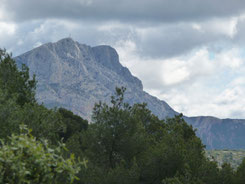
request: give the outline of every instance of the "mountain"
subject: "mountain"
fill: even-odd
[[[109,102],[111,97],[115,91],[115,87],[119,87],[123,86],[127,88],[127,91],[125,95],[126,101],[133,103],[141,103],[146,102],[151,110],[162,118],[167,116],[171,117],[177,114],[167,103],[156,98],[143,91],[143,87],[141,81],[137,78],[131,75],[130,71],[125,67],[122,66],[119,61],[119,57],[115,49],[109,46],[103,46],[91,47],[74,41],[70,38],[66,38],[54,43],[47,43],[15,58],[18,65],[25,64],[29,67],[31,75],[35,74],[38,82],[37,89],[37,98],[39,102],[43,102],[46,106],[51,107],[60,106],[69,109],[87,119],[90,119],[92,110],[95,103],[100,101]]]
[[[221,119],[213,117],[201,116],[199,117],[185,117],[184,119],[195,128],[197,129],[197,135],[201,138],[203,142],[207,147],[207,149],[225,149],[236,150],[245,149],[245,120],[243,119]]]
[[[35,74],[38,81],[37,88],[37,98],[40,103],[44,103],[48,107],[64,107],[85,118],[90,120],[93,107],[95,103],[100,101],[108,103],[115,90],[115,87],[119,87],[123,86],[127,88],[125,96],[125,100],[131,104],[136,103],[147,103],[150,110],[161,119],[179,114],[171,108],[167,103],[154,97],[143,91],[142,82],[137,78],[133,76],[127,68],[122,66],[119,61],[119,57],[115,49],[109,46],[104,45],[93,47],[78,43],[70,38],[66,38],[54,43],[48,43],[34,49],[15,58],[18,66],[25,64],[29,67],[31,75]],[[197,134],[207,146],[208,149],[225,149],[238,149],[245,148],[245,120],[235,120],[229,119],[223,120],[212,117],[184,117],[187,122],[197,129]]]

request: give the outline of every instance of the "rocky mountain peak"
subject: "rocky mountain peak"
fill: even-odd
[[[63,43],[61,44],[70,43],[75,43],[75,42],[71,37],[67,37],[62,39],[56,42],[59,43]]]
[[[71,110],[76,113],[88,119],[90,118],[93,105],[100,100],[108,102],[113,94],[115,87],[119,87],[123,86],[127,88],[128,94],[135,93],[130,95],[128,101],[135,102],[143,101],[140,96],[142,96],[143,88],[141,81],[132,75],[128,69],[120,64],[118,55],[115,49],[109,46],[103,45],[95,47],[91,47],[77,42],[70,38],[65,38],[54,43],[48,43],[36,48],[17,57],[15,59],[18,65],[25,64],[30,68],[30,74],[36,74],[38,82],[37,91],[37,100],[47,105],[48,107],[61,106]],[[164,106],[169,107],[165,103]]]

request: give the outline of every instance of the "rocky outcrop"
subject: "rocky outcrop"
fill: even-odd
[[[36,75],[38,83],[37,88],[37,100],[49,107],[57,107],[61,106],[65,108],[69,109],[87,119],[91,118],[92,109],[95,103],[100,101],[109,102],[111,97],[115,91],[115,87],[119,87],[123,86],[127,88],[125,96],[126,100],[130,103],[141,103],[146,102],[151,110],[162,118],[174,116],[176,113],[168,104],[154,97],[143,91],[143,87],[141,81],[132,75],[128,69],[120,64],[118,55],[115,49],[109,46],[102,45],[104,46],[91,47],[74,41],[70,38],[66,38],[54,43],[48,43],[41,46],[19,56],[15,58],[18,65],[25,64],[30,68],[30,73]]]

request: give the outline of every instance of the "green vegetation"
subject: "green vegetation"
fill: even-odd
[[[71,154],[69,159],[64,159],[61,152],[64,145],[62,144],[55,148],[51,148],[46,140],[41,141],[37,141],[30,133],[26,127],[22,125],[20,129],[22,133],[19,135],[13,135],[9,138],[9,142],[5,144],[3,140],[1,143],[0,156],[0,183],[13,183],[17,184],[28,183],[51,184],[66,183],[72,183],[76,177],[75,175],[79,172],[80,166],[80,162],[76,163],[75,158],[73,154]]]
[[[232,168],[236,169],[242,162],[242,161],[245,157],[245,150],[207,150],[206,152],[207,156],[210,160],[215,161],[217,162],[219,167],[220,167],[225,163],[229,163],[232,167]]]
[[[82,162],[76,160],[74,155],[69,152],[68,155],[64,149],[64,144],[59,143],[61,131],[64,135],[67,131],[67,125],[63,119],[62,114],[55,110],[50,110],[41,105],[37,104],[35,98],[35,89],[36,85],[35,76],[30,80],[28,68],[23,65],[21,70],[19,71],[14,60],[4,50],[0,50],[0,123],[1,127],[0,132],[0,137],[1,141],[0,148],[0,183],[14,183],[18,184],[39,183],[72,183],[75,179],[79,179],[75,176],[79,172]],[[27,131],[26,126],[32,130],[31,133]]]
[[[176,184],[215,184],[219,183],[228,184],[244,184],[245,159],[235,171],[229,163],[223,163],[220,168],[215,161],[210,160],[206,157],[205,148],[191,126],[186,123],[180,115],[164,120],[160,120],[148,110],[146,104],[138,104],[130,105],[124,102],[124,96],[125,88],[116,88],[115,94],[111,99],[111,104],[99,103],[95,104],[91,123],[63,108],[57,109],[49,109],[37,103],[34,97],[36,84],[35,77],[30,78],[28,70],[24,65],[19,72],[13,59],[4,51],[0,50],[0,137],[1,141],[0,148],[0,183],[15,183],[19,184],[36,183],[67,183],[96,184]],[[79,158],[84,158],[87,162],[80,162]],[[32,130],[28,132],[26,127]]]

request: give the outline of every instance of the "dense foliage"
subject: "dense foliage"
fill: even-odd
[[[88,168],[81,177],[81,181],[85,183],[126,183],[154,184],[163,183],[176,183],[191,184],[218,183],[233,182],[234,173],[232,169],[229,165],[225,166],[221,169],[218,168],[216,163],[208,160],[205,156],[205,152],[204,147],[192,127],[187,124],[183,119],[181,115],[164,120],[160,120],[147,109],[146,104],[136,104],[132,106],[123,102],[124,88],[117,88],[115,96],[111,99],[112,106],[101,103],[95,105],[93,116],[93,121],[89,126],[88,130],[84,132],[82,137],[83,143],[83,154],[89,159]]]
[[[55,148],[51,148],[46,140],[38,141],[32,136],[30,132],[23,124],[20,129],[22,133],[20,135],[16,135],[12,134],[10,138],[10,142],[6,144],[2,140],[1,144],[0,155],[0,183],[13,183],[17,184],[28,183],[49,184],[68,183],[72,183],[76,177],[75,175],[79,172],[80,166],[80,162],[76,163],[74,155],[71,154],[70,158],[66,159],[62,158],[62,150],[64,146],[63,144]]]
[[[124,96],[125,88],[117,88],[115,94],[111,99],[111,104],[99,103],[95,105],[91,123],[63,108],[55,109],[48,109],[44,106],[37,103],[35,99],[35,91],[36,83],[34,75],[30,80],[28,68],[24,66],[19,70],[14,60],[4,51],[0,49],[0,138],[2,142],[0,146],[0,183],[69,183],[78,176],[79,180],[75,180],[74,183],[91,184],[161,184],[229,184],[240,184],[245,183],[245,159],[236,171],[226,162],[220,168],[215,161],[210,161],[205,155],[205,148],[191,126],[184,121],[181,114],[165,120],[160,120],[148,110],[146,104],[138,104],[130,105],[124,102]],[[31,134],[22,132],[18,129],[23,122],[32,130]],[[78,174],[80,162],[75,162],[79,157],[88,160],[87,167],[81,167]],[[61,140],[65,143],[68,150],[64,151],[60,146]]]
[[[34,103],[35,101],[35,91],[36,83],[35,76],[33,76],[31,80],[29,74],[29,68],[24,65],[22,65],[22,67],[20,71],[19,71],[15,62],[8,53],[7,54],[5,50],[0,50],[0,82],[1,90],[5,93],[5,97],[8,99],[14,97],[16,98],[16,103],[22,106],[26,103]]]
[[[14,183],[18,184],[37,183],[71,183],[76,177],[76,175],[80,168],[81,162],[76,159],[70,152],[66,153],[63,149],[64,145],[59,143],[61,131],[65,135],[67,125],[63,119],[62,114],[55,110],[50,110],[41,105],[37,104],[35,98],[35,89],[36,85],[35,76],[30,79],[28,68],[23,65],[20,71],[12,57],[3,50],[0,50],[0,136],[1,141],[0,148],[0,183]],[[32,130],[31,134],[19,129],[20,125],[24,123]]]

